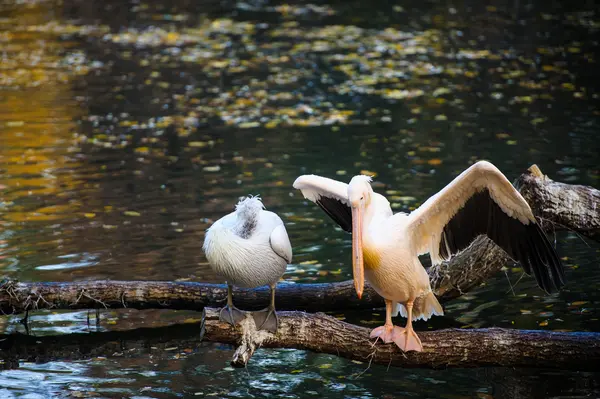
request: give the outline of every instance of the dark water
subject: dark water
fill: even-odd
[[[26,281],[67,281],[87,279],[140,279],[220,281],[209,269],[200,249],[205,228],[232,208],[240,195],[261,194],[267,207],[284,218],[294,249],[294,261],[284,278],[290,282],[339,281],[349,279],[349,237],[336,230],[316,206],[307,203],[290,186],[297,174],[315,173],[347,180],[361,171],[376,173],[377,190],[387,195],[396,210],[408,211],[421,203],[476,159],[490,159],[512,180],[534,163],[555,180],[600,187],[597,37],[600,21],[594,2],[437,2],[335,1],[325,2],[109,1],[64,1],[0,2],[0,274]],[[28,363],[0,373],[0,397],[63,397],[319,397],[343,398],[382,397],[600,397],[599,374],[498,369],[437,371],[387,369],[306,352],[290,350],[260,350],[246,371],[228,368],[231,347],[197,342],[195,331],[184,324],[200,317],[193,312],[103,311],[99,331],[179,324],[144,336],[115,338],[123,347],[75,360]],[[556,246],[567,267],[568,286],[558,294],[543,296],[532,280],[515,268],[446,306],[448,324],[453,318],[466,325],[565,330],[599,331],[600,246],[567,232],[556,233]],[[86,312],[40,312],[32,315],[31,332],[37,336],[89,331]],[[24,332],[16,317],[0,317],[0,331]],[[169,348],[154,343],[169,338]]]

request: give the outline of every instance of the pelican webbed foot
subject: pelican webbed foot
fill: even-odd
[[[405,352],[411,351],[415,351],[419,352],[423,351],[422,343],[420,339],[416,333],[412,328],[400,328],[396,327],[400,330],[397,331],[395,330],[392,338],[394,343],[401,349]]]
[[[276,313],[275,308],[268,307],[260,311],[257,311],[252,313],[257,329],[270,331],[272,333],[276,333],[278,326],[278,318]]]
[[[246,317],[246,313],[233,306],[227,305],[221,309],[219,315],[220,321],[228,323],[234,326],[238,324]]]
[[[404,332],[404,328],[392,325],[387,325],[378,327],[371,331],[370,338],[376,338],[376,343],[378,339],[385,343],[389,343],[394,342],[394,337],[399,336]]]
[[[258,330],[266,330],[272,333],[276,333],[278,326],[278,318],[275,309],[275,283],[270,284],[270,303],[268,307],[260,311],[253,312],[254,321]]]

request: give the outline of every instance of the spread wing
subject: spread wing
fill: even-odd
[[[489,162],[482,161],[473,165],[462,173],[443,189],[424,203],[409,215],[409,229],[419,254],[429,252],[433,263],[437,264],[469,246],[472,241],[479,235],[485,234],[504,250],[516,261],[520,262],[526,273],[533,274],[539,286],[548,293],[563,286],[565,282],[564,269],[554,249],[537,223],[526,201],[499,170]]]
[[[285,227],[283,223],[276,226],[271,233],[270,238],[270,244],[274,252],[279,256],[287,261],[287,263],[291,263],[292,259],[292,249],[290,241]]]
[[[351,208],[348,199],[348,184],[331,179],[315,175],[302,175],[295,180],[293,187],[300,190],[305,198],[315,203],[321,208],[344,230],[348,232],[352,232],[352,225]]]

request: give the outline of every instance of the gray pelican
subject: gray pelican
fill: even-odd
[[[539,286],[548,293],[563,286],[565,282],[563,267],[554,249],[537,223],[527,202],[496,167],[488,162],[480,161],[465,170],[443,189],[409,214],[401,213],[393,214],[389,202],[381,195],[374,192],[370,184],[371,178],[363,175],[354,176],[349,184],[314,175],[304,175],[297,178],[292,187],[300,190],[305,198],[317,204],[344,230],[352,233],[352,258],[354,283],[358,298],[362,295],[365,278],[386,302],[386,325],[374,329],[370,336],[386,343],[394,342],[404,351],[422,351],[422,343],[412,327],[412,320],[426,320],[433,315],[443,315],[443,310],[431,289],[428,275],[417,256],[429,252],[433,264],[437,264],[466,248],[479,235],[485,234],[510,255],[515,261],[519,261],[527,274],[533,274]],[[406,328],[393,326],[392,317],[399,311],[407,320]]]
[[[238,202],[233,212],[216,221],[206,232],[203,249],[213,270],[226,279],[228,287],[227,305],[220,312],[220,320],[236,326],[245,316],[244,312],[233,306],[232,285],[247,288],[253,288],[269,284],[271,297],[269,306],[261,311],[252,313],[257,327],[276,333],[278,323],[275,307],[275,285],[285,272],[287,264],[292,261],[292,247],[284,224],[277,214],[265,210],[260,198],[256,197],[247,197]]]

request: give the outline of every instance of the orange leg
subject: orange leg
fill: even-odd
[[[412,324],[412,318],[413,302],[409,301],[404,304],[407,310],[407,321],[406,328],[399,332],[394,331],[393,337],[393,341],[405,352],[413,350],[420,352],[423,350],[421,341],[413,329]]]
[[[404,329],[393,325],[392,318],[392,301],[385,299],[386,307],[386,321],[384,325],[376,328],[370,333],[370,338],[381,339],[385,343],[389,343],[394,342],[394,336],[400,334]]]

